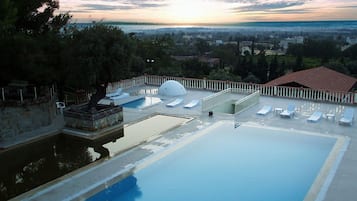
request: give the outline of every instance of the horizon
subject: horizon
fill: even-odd
[[[332,0],[144,0],[140,1],[136,0],[98,0],[89,2],[84,0],[61,0],[59,13],[69,12],[73,16],[73,20],[82,23],[96,21],[115,21],[149,23],[172,24],[182,25],[193,24],[224,24],[254,22],[299,21],[353,21],[357,20],[357,2],[354,0],[344,0],[336,2]]]
[[[293,21],[252,21],[242,22],[222,23],[192,23],[188,24],[178,23],[172,23],[156,22],[152,22],[132,21],[119,21],[121,20],[115,21],[110,21],[112,20],[105,21],[101,20],[99,21],[93,21],[96,23],[113,24],[132,25],[168,25],[189,26],[208,26],[221,25],[225,26],[234,25],[245,25],[249,24],[270,23],[320,23],[327,23],[348,22],[356,22],[357,24],[357,19],[347,19],[343,20],[315,20],[307,21],[309,20],[299,21],[301,20]],[[92,21],[85,21],[81,22],[70,22],[73,23],[81,23],[85,24],[89,23],[89,24],[94,22]]]

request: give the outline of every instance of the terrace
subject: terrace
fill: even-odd
[[[341,126],[337,122],[346,108],[352,108],[356,111],[357,93],[331,92],[288,87],[270,87],[256,84],[238,83],[227,81],[220,81],[154,76],[143,76],[115,83],[109,86],[108,91],[112,91],[120,87],[131,95],[140,95],[158,97],[158,88],[165,80],[175,80],[181,83],[188,89],[188,94],[184,98],[185,104],[195,99],[204,99],[215,96],[215,92],[227,90],[230,92],[224,96],[224,100],[240,100],[257,91],[260,93],[259,102],[251,105],[238,113],[232,114],[217,111],[213,111],[213,116],[208,116],[208,112],[214,110],[203,102],[199,106],[189,109],[184,108],[183,104],[174,108],[169,108],[165,106],[175,98],[163,98],[161,103],[140,109],[123,108],[124,124],[124,130],[129,127],[135,131],[134,127],[158,114],[171,117],[183,118],[183,120],[166,127],[143,136],[135,142],[131,142],[131,146],[123,148],[115,154],[111,154],[112,158],[107,161],[101,161],[94,167],[88,167],[72,173],[56,181],[24,194],[14,199],[59,200],[82,199],[88,197],[102,188],[114,183],[135,169],[135,165],[140,163],[161,150],[181,141],[201,130],[208,127],[218,121],[229,121],[233,123],[253,124],[265,127],[274,127],[298,131],[318,133],[346,138],[350,143],[347,149],[342,151],[344,155],[338,167],[331,168],[335,171],[334,177],[330,178],[331,182],[328,188],[322,188],[321,192],[326,190],[326,197],[322,200],[352,200],[356,197],[355,186],[357,174],[354,170],[356,163],[354,154],[357,150],[355,139],[356,125],[348,126]],[[256,115],[257,111],[264,105],[270,105],[274,108],[286,108],[292,101],[296,106],[296,115],[291,119],[282,118],[274,111],[265,116]],[[305,120],[317,109],[325,114],[334,114],[334,118],[329,118],[325,115],[318,123],[310,123]],[[168,123],[162,123],[163,118],[155,122],[163,125]],[[215,102],[223,101],[219,99]],[[112,167],[116,167],[114,172]]]

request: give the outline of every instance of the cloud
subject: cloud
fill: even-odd
[[[128,9],[132,9],[133,7],[129,5],[116,5],[100,4],[83,4],[80,6],[84,8],[84,10],[103,10],[101,11],[110,10],[115,10]]]
[[[138,9],[153,8],[159,7],[166,6],[166,0],[116,0],[101,0],[101,3],[84,3],[79,6],[83,9],[81,10],[91,11],[95,11],[95,10],[99,11],[120,10]]]
[[[294,14],[309,13],[313,12],[313,9],[283,9],[279,10],[270,10],[269,13],[285,14]]]
[[[349,6],[341,6],[337,8],[357,8],[357,5],[353,5]]]
[[[304,5],[305,3],[305,1],[280,1],[276,2],[272,2],[262,3],[257,3],[259,2],[250,5],[242,6],[235,8],[234,10],[241,12],[246,12],[265,11],[271,11],[275,9],[282,9],[291,7],[296,6]]]

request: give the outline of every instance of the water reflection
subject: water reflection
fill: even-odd
[[[142,193],[139,186],[137,184],[137,179],[135,176],[131,175],[119,182],[110,187],[87,199],[87,201],[92,201],[111,200],[130,201],[134,201],[142,196]]]
[[[82,140],[62,134],[33,142],[29,144],[19,146],[9,149],[0,151],[0,200],[7,200],[66,174],[77,169],[87,165],[95,161],[109,156],[109,150],[102,145],[112,141],[114,141],[123,136],[123,129],[113,134],[108,135],[95,140]]]

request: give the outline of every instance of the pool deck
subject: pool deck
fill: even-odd
[[[56,180],[17,197],[12,200],[81,200],[116,182],[122,178],[122,176],[134,171],[136,166],[148,161],[162,150],[175,145],[181,141],[193,136],[199,131],[208,127],[218,121],[225,120],[241,123],[254,123],[263,126],[326,134],[327,135],[337,135],[349,137],[350,142],[348,147],[333,178],[325,196],[318,200],[333,201],[339,200],[348,201],[352,201],[356,200],[357,194],[357,156],[354,154],[357,153],[357,130],[356,119],[352,126],[342,126],[337,123],[344,109],[352,106],[347,106],[308,101],[293,99],[285,99],[270,97],[260,97],[260,103],[236,115],[216,113],[210,118],[207,113],[202,113],[200,106],[189,109],[182,107],[187,103],[194,99],[200,99],[214,93],[209,91],[205,91],[189,90],[184,99],[183,103],[173,108],[166,107],[167,104],[176,98],[170,98],[164,99],[163,102],[144,109],[130,109],[124,108],[124,124],[130,125],[146,117],[156,114],[168,115],[177,117],[194,118],[194,119],[174,129],[168,129],[163,132],[159,132],[160,136],[148,137],[147,141],[107,160],[97,162],[87,167],[82,168]],[[285,109],[290,102],[296,105],[296,115],[290,119],[282,118],[274,112],[275,107]],[[326,114],[334,114],[336,118],[329,118],[325,116],[319,121],[315,123],[306,122],[306,120],[316,109]],[[60,117],[55,126],[40,130],[31,132],[32,138],[37,133],[46,133],[57,130],[61,125]],[[11,146],[21,141],[26,141],[25,136],[20,139],[7,139],[0,142],[0,146]],[[273,111],[264,116],[256,115],[256,112],[265,105],[272,105]],[[146,93],[153,91],[152,96],[155,96],[156,87],[145,86]],[[246,95],[235,94],[231,96],[234,99],[240,99]],[[357,107],[353,107],[356,115],[357,111]]]

